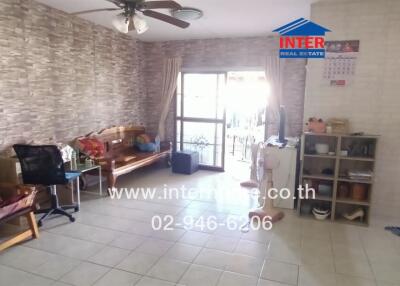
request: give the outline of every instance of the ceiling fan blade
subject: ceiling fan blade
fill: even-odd
[[[105,8],[101,9],[97,9],[81,11],[73,13],[69,13],[72,15],[78,15],[91,13],[105,11],[113,11],[122,10],[119,8]]]
[[[124,5],[123,3],[118,0],[106,0],[104,1],[110,2],[114,4],[118,7],[122,8]]]
[[[145,2],[138,5],[138,9],[144,9],[142,10],[149,9],[181,9],[182,7],[181,5],[174,1],[147,1],[149,2]]]
[[[133,17],[130,17],[129,19],[128,30],[129,32],[132,31],[136,30],[135,23],[134,25]]]
[[[146,16],[154,18],[168,23],[179,27],[182,28],[186,28],[190,26],[190,23],[180,20],[165,14],[160,13],[155,11],[150,10],[146,10],[142,13]]]

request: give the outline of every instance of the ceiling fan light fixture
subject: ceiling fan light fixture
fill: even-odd
[[[181,9],[173,10],[171,11],[171,15],[175,18],[185,21],[190,21],[197,20],[203,17],[204,13],[200,10],[195,8],[187,7],[182,7]]]
[[[138,34],[142,34],[146,32],[149,28],[147,23],[145,19],[136,14],[133,17],[133,21],[135,29]]]
[[[129,22],[123,14],[119,14],[113,19],[112,23],[115,28],[120,32],[125,34],[129,32]]]

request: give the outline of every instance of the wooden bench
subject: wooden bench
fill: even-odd
[[[28,229],[15,235],[11,238],[0,242],[0,251],[1,251],[12,246],[29,238],[39,238],[39,233],[38,228],[33,211],[32,207],[28,206],[18,210],[0,219],[0,225],[2,225],[20,217],[25,216],[27,220],[28,225]],[[0,188],[3,198],[6,193],[10,194],[14,194],[13,190],[17,189],[17,194],[29,194],[36,191],[32,186],[13,186],[1,184]]]
[[[139,168],[156,163],[161,160],[169,161],[172,149],[170,142],[162,142],[161,145],[160,152],[141,152],[133,146],[137,136],[145,133],[145,128],[135,126],[133,127],[114,127],[102,130],[99,133],[90,135],[102,141],[105,147],[106,152],[105,156],[96,162],[102,166],[102,172],[107,178],[108,188],[114,188],[118,177],[131,172]]]

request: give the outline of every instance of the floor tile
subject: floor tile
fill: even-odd
[[[179,241],[183,243],[199,246],[204,246],[207,242],[209,239],[211,235],[205,233],[193,231],[188,231],[181,237]]]
[[[250,276],[247,276],[236,273],[228,272],[224,272],[221,277],[219,281],[218,286],[256,286],[258,278]]]
[[[275,281],[284,283],[292,285],[297,285],[298,275],[298,265],[291,264],[270,260],[266,260],[262,271],[261,276],[263,279]]]
[[[150,277],[152,277],[177,283],[189,266],[189,264],[184,262],[166,258],[162,258],[148,271],[146,275]]]
[[[91,241],[99,243],[106,244],[110,242],[121,233],[115,231],[83,224],[77,223],[73,224],[68,224],[62,227],[50,229],[49,232],[50,232],[67,236],[80,239]]]
[[[375,282],[375,280],[370,280],[361,278],[353,277],[355,276],[342,275],[338,274],[337,276],[336,274],[336,281],[337,285],[344,286],[377,286],[377,284]]]
[[[230,262],[233,256],[229,253],[211,249],[203,249],[200,253],[195,260],[195,263],[198,264],[216,268],[221,269],[225,269],[225,268]]]
[[[166,257],[186,262],[193,262],[193,261],[201,251],[201,247],[187,244],[180,243],[176,243],[175,245],[171,247],[165,255]]]
[[[154,238],[175,242],[179,240],[184,234],[186,231],[182,229],[178,229],[176,228],[172,230],[167,230],[153,231],[150,235]]]
[[[264,261],[263,259],[252,257],[251,256],[239,255],[234,254],[232,257],[231,261],[228,263],[227,270],[233,272],[256,277],[259,277]]]
[[[215,235],[211,235],[210,239],[208,241],[205,246],[205,247],[222,251],[231,252],[235,249],[238,242],[238,238],[232,238],[223,236]]]
[[[73,270],[62,277],[61,277],[60,281],[77,286],[86,286],[94,284],[94,283],[108,272],[110,268],[94,264],[92,263],[84,262],[79,265]]]
[[[56,281],[57,282],[53,282],[55,283],[50,285],[52,286],[71,286],[71,284],[68,284],[60,281]]]
[[[336,273],[341,274],[351,275],[355,276],[368,279],[374,279],[374,275],[371,268],[369,261],[361,259],[356,259],[342,258],[336,259],[334,260],[335,264]]]
[[[16,247],[7,249],[4,253],[1,253],[0,258],[0,264],[10,266],[19,269],[27,271],[32,271],[38,267],[54,257],[56,255],[44,251],[27,247],[18,246]]]
[[[190,267],[179,282],[178,285],[193,286],[213,286],[217,285],[219,279],[222,273],[222,271],[217,269],[198,265],[191,265]]]
[[[36,275],[28,273],[25,277],[25,280],[19,284],[14,285],[17,286],[23,286],[27,285],[32,286],[49,286],[54,284],[55,282],[55,280],[50,279]]]
[[[172,286],[176,285],[174,283],[161,280],[153,278],[145,277],[144,277],[134,286]]]
[[[122,235],[116,238],[111,242],[108,244],[111,246],[117,247],[129,250],[134,250],[143,243],[146,239],[146,237],[144,236],[132,234],[122,234]]]
[[[22,286],[24,282],[28,279],[28,273],[21,270],[19,270],[9,267],[1,265],[0,266],[0,285],[20,285]]]
[[[310,245],[303,245],[300,252],[300,261],[299,265],[308,266],[316,270],[318,269],[323,272],[335,272],[334,260],[331,247],[330,245],[313,246],[312,244]]]
[[[148,238],[136,249],[137,251],[150,254],[158,255],[162,255],[166,253],[173,245],[173,243],[168,241],[161,240],[152,238]]]
[[[120,263],[114,268],[116,268],[127,271],[143,275],[147,273],[150,268],[156,263],[159,258],[159,256],[155,256],[150,254],[142,253],[135,251],[134,251]]]
[[[42,276],[57,280],[61,278],[64,275],[69,272],[80,264],[81,262],[78,260],[64,256],[58,255],[56,255],[50,259],[46,262],[37,268],[32,271],[32,272]]]
[[[273,235],[273,232],[271,231],[259,230],[250,230],[249,232],[245,233],[242,234],[241,239],[258,242],[261,243],[265,244],[269,243]]]
[[[128,272],[115,269],[113,269],[105,275],[93,285],[96,286],[130,286],[135,285],[135,283],[141,279],[141,276],[139,275]]]
[[[346,243],[345,244],[341,243],[337,244],[338,243],[334,243],[332,244],[333,254],[335,258],[335,259],[358,260],[363,260],[367,261],[368,259],[367,255],[364,249],[361,244],[355,245],[350,245]]]
[[[301,244],[302,243],[298,242],[293,243],[292,241],[288,242],[279,240],[280,241],[274,240],[272,240],[269,245],[266,255],[267,258],[270,259],[288,263],[296,264],[300,264],[301,258]]]
[[[63,248],[62,248],[56,253],[61,254],[69,257],[83,260],[88,258],[94,254],[98,252],[103,248],[105,247],[105,245],[93,242],[78,239],[72,238],[71,239]]]
[[[140,222],[137,221],[133,222],[131,221],[126,231],[130,233],[139,235],[148,236],[152,234],[154,230],[153,229],[150,223]]]
[[[130,254],[130,251],[128,250],[123,249],[119,248],[106,246],[106,247],[102,249],[93,256],[87,259],[89,261],[98,264],[110,267],[113,267],[120,263],[120,262]]]
[[[267,248],[266,244],[260,243],[258,242],[241,239],[238,243],[235,250],[233,251],[236,253],[250,256],[263,258],[265,256]]]
[[[377,263],[373,262],[371,263],[373,271],[375,275],[375,278],[379,281],[391,283],[398,284],[400,285],[400,276],[399,265],[390,263]]]
[[[260,279],[258,282],[257,286],[289,286],[289,284],[285,284],[269,280]]]
[[[191,213],[196,216],[215,216],[223,223],[230,216],[239,221],[241,214],[246,218],[251,202],[244,198],[242,204],[238,198],[246,197],[246,192],[235,193],[228,199],[221,199],[215,189],[210,198],[205,195],[210,188],[217,189],[221,182],[228,186],[239,184],[231,175],[200,171],[192,176],[180,176],[172,174],[167,170],[156,170],[120,177],[122,184],[149,185],[159,188],[161,179],[168,181],[171,187],[183,184],[196,187],[199,199],[195,201],[176,199],[172,201],[138,199],[114,201],[94,196],[82,196],[82,211],[74,215],[78,222],[70,223],[64,219],[52,218],[42,227],[40,239],[32,240],[0,253],[0,285],[47,285],[64,286],[74,284],[126,286],[136,283],[140,286],[172,286],[179,278],[178,285],[194,286],[239,285],[252,285],[257,278],[258,286],[286,286],[291,285],[306,286],[374,286],[376,276],[376,286],[400,286],[400,239],[383,230],[384,223],[366,228],[301,219],[293,211],[285,211],[285,218],[274,225],[271,231],[251,230],[247,233],[222,227],[214,231],[186,231],[181,228],[171,231],[155,232],[151,226],[151,217],[156,213],[179,212],[175,219],[182,219],[185,214]],[[57,279],[67,280],[71,282],[54,281]]]
[[[336,284],[336,278],[335,273],[329,272],[322,272],[319,270],[315,270],[310,268],[306,266],[307,267],[300,266],[298,282],[298,286],[319,286],[323,285],[324,286],[340,286],[340,284]]]

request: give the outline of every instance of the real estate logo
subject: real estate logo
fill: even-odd
[[[325,39],[324,37],[326,32],[330,32],[330,30],[304,18],[300,18],[274,30],[273,32],[278,32],[280,35],[280,58],[325,58]]]

